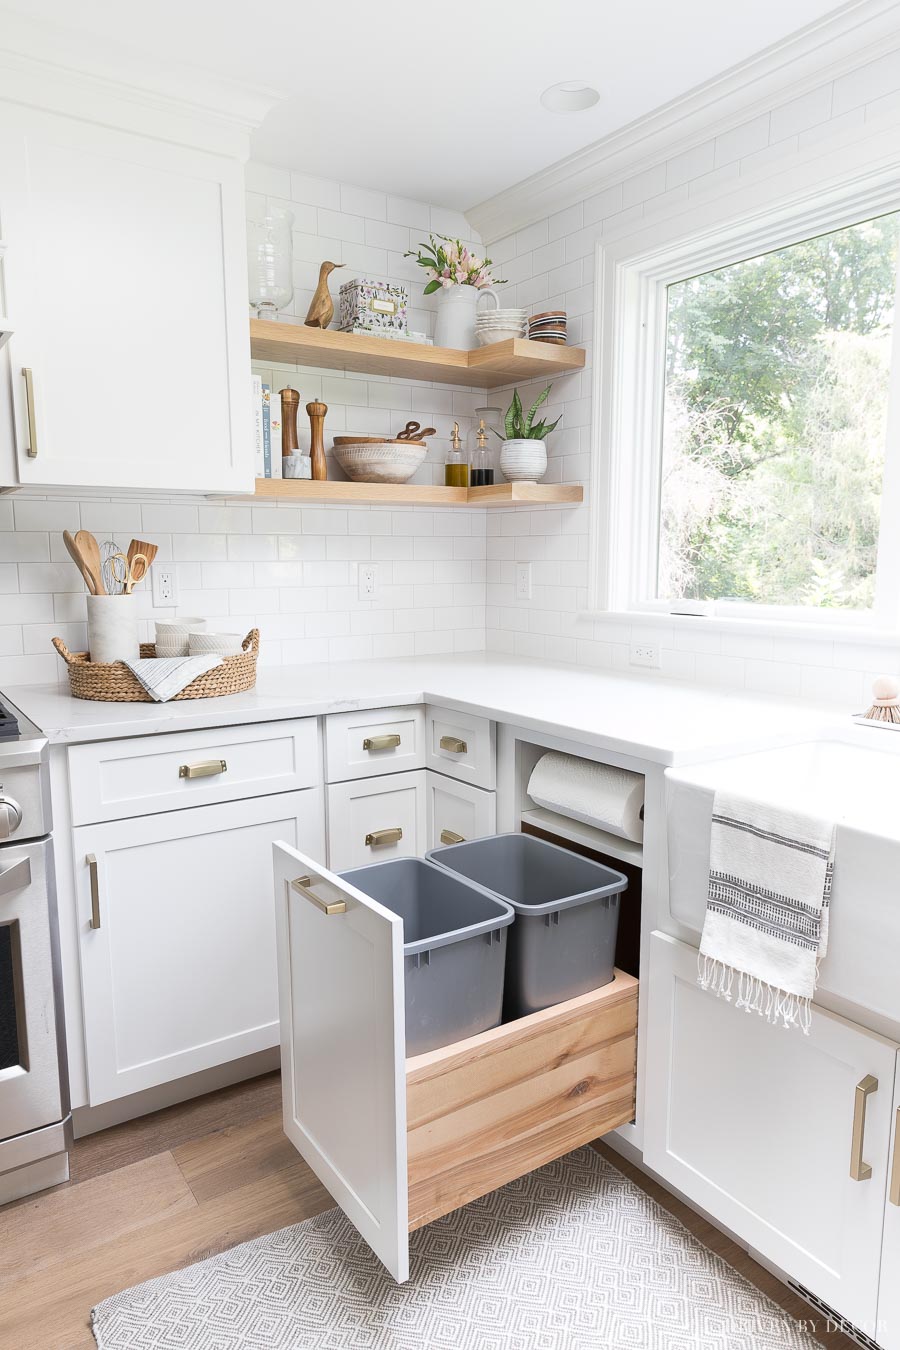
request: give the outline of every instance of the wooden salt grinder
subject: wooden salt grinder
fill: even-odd
[[[298,431],[297,422],[299,407],[299,392],[288,386],[280,391],[282,431],[282,456],[299,452]]]
[[[324,444],[324,419],[328,410],[327,405],[322,402],[312,401],[305,406],[310,419],[311,429],[311,443],[310,447],[312,479],[316,481],[327,481],[327,467]]]

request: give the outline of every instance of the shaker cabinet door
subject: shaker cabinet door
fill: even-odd
[[[323,867],[320,862],[282,843],[274,848],[284,1132],[398,1283],[408,1279],[408,1201],[403,920]]]
[[[0,236],[5,242],[4,283],[10,325],[10,369],[16,430],[18,479],[21,483],[204,491],[251,490],[253,477],[242,168],[236,161],[78,120],[0,103]]]
[[[644,1158],[654,1172],[856,1326],[871,1330],[876,1314],[897,1045],[825,1011],[814,1010],[810,1035],[774,1026],[701,989],[697,982],[697,950],[656,932],[651,939]]]
[[[447,777],[443,774],[428,770],[426,774],[427,804],[427,848],[432,849],[440,846],[483,837],[496,833],[496,794]]]
[[[89,1092],[92,1106],[278,1045],[279,1040],[274,912],[272,902],[272,845],[279,839],[302,845],[318,856],[324,855],[323,803],[320,789],[300,791],[77,828],[73,831]]]

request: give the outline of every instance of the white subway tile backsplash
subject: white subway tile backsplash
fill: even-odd
[[[764,113],[716,137],[715,166],[718,167],[731,161],[741,159],[748,155],[765,147],[769,143],[770,113]]]

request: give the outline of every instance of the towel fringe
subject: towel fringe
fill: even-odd
[[[782,990],[751,974],[736,969],[719,960],[701,952],[698,956],[698,983],[700,987],[731,1003],[737,979],[737,995],[734,1001],[736,1008],[764,1017],[772,1025],[781,1025],[787,1029],[797,1025],[808,1036],[811,1025],[811,999]]]

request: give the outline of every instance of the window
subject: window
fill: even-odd
[[[834,229],[838,205],[791,226],[783,215],[768,228],[757,220],[741,241],[738,230],[653,256],[622,270],[620,349],[616,367],[618,421],[611,428],[610,506],[631,524],[613,524],[607,556],[607,604],[628,608],[897,627],[900,617],[900,299],[900,212],[893,204]]]

